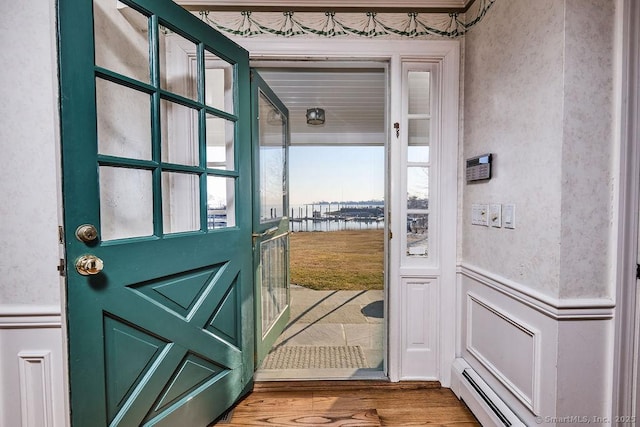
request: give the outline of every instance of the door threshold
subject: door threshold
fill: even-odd
[[[338,389],[342,391],[353,390],[360,390],[365,389],[369,390],[373,388],[387,390],[414,390],[437,389],[442,388],[440,381],[409,381],[391,382],[387,379],[378,379],[376,380],[340,380],[342,381],[328,380],[290,381],[268,381],[254,382],[252,393],[271,393],[285,391],[309,391],[313,392],[330,390],[334,391]]]
[[[350,368],[330,368],[328,369],[263,369],[259,370],[254,373],[254,381],[298,381],[321,380],[383,380],[388,381],[388,378],[383,371],[377,369],[365,368],[354,369]]]

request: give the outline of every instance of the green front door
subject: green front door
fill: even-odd
[[[289,131],[288,110],[280,100],[264,81],[256,70],[252,70],[251,78],[254,190],[254,211],[253,226],[255,278],[256,324],[256,367],[259,367],[264,358],[289,321],[290,309],[289,272],[289,236],[288,160]]]
[[[251,134],[248,53],[169,0],[58,0],[64,225],[71,417],[74,426],[206,426],[251,388],[254,368],[254,303],[253,299]]]

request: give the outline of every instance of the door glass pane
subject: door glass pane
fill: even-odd
[[[208,229],[211,230],[215,229],[235,226],[235,179],[210,175],[207,178],[207,187]]]
[[[408,161],[411,162],[425,163],[429,163],[430,159],[430,147],[422,145],[423,146],[408,146]]]
[[[197,52],[195,43],[163,27],[159,32],[159,50],[160,54],[159,59],[161,88],[171,92],[196,101],[198,88],[197,83]]]
[[[163,99],[161,101],[162,157],[162,161],[165,162],[187,165],[197,165],[199,157],[198,154],[198,111],[194,109]]]
[[[134,9],[114,0],[94,0],[94,26],[95,48],[95,63],[99,66],[146,83],[150,82],[148,27],[148,18]]]
[[[205,51],[205,102],[208,106],[233,114],[234,112],[233,84],[234,74],[233,66],[209,51]]]
[[[207,113],[206,124],[206,153],[207,167],[212,168],[234,170],[234,131],[235,129],[234,122],[208,114]]]
[[[428,256],[428,214],[407,214],[407,255],[412,256]]]
[[[153,235],[153,204],[152,175],[151,171],[137,169],[103,166],[99,167],[100,199],[101,237],[102,241],[117,239]]]
[[[286,307],[289,300],[289,289],[287,275],[287,261],[286,257],[287,251],[288,239],[286,234],[268,241],[261,242],[260,246],[261,280],[262,329],[264,337]]]
[[[98,150],[99,154],[146,160],[151,160],[151,95],[102,79],[96,78],[96,100],[97,118]]]
[[[260,176],[260,218],[261,222],[271,221],[285,216],[284,208],[286,185],[286,167],[285,163],[286,153],[286,136],[284,132],[284,119],[264,95],[260,92],[259,106]]]
[[[407,170],[407,209],[428,209],[429,185],[429,167],[409,167]]]
[[[420,162],[427,163],[430,161],[429,156],[429,133],[430,119],[409,119],[408,124],[408,162]]]
[[[410,71],[408,74],[408,114],[430,114],[430,72],[420,71]]]
[[[200,195],[198,175],[181,173],[162,172],[162,198],[163,220],[163,230],[164,234],[191,231],[195,231],[200,229],[200,222],[199,203]]]

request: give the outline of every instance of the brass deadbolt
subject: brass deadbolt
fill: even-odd
[[[98,236],[98,232],[95,226],[89,224],[85,224],[79,226],[76,230],[76,236],[80,241],[85,242],[90,242],[95,240]]]

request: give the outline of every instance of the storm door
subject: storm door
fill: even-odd
[[[62,0],[58,1],[64,209],[64,230],[71,414],[73,426],[207,426],[251,388],[254,368],[254,343],[252,241],[250,99],[248,53],[169,0]]]
[[[252,96],[254,175],[254,201],[253,238],[255,266],[256,332],[256,367],[258,367],[288,322],[290,313],[289,267],[288,164],[287,160],[289,140],[288,119],[288,110],[264,81],[256,70],[252,70]]]

